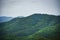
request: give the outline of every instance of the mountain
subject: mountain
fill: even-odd
[[[34,14],[32,15],[31,15],[27,17],[23,17],[21,18],[17,17],[7,22],[1,23],[0,24],[0,32],[1,36],[0,34],[0,39],[7,40],[59,40],[60,38],[59,39],[60,35],[60,16],[49,15],[45,14]]]
[[[13,18],[11,17],[1,16],[0,19],[0,24],[2,22],[6,22],[11,20]]]

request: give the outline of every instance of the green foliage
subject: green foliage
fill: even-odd
[[[55,40],[60,39],[59,36],[60,38],[60,30],[59,32],[60,28],[60,16],[47,15],[43,14],[35,14],[27,17],[21,18],[15,18],[10,21],[2,23],[0,23],[0,35],[1,33],[0,39],[3,38],[5,38],[2,40]]]

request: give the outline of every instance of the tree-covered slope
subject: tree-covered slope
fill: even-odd
[[[52,26],[43,28],[34,34],[30,35],[27,39],[24,40],[60,40],[60,33],[59,29],[60,31],[59,27],[60,29],[60,24],[57,25],[53,26],[55,25]]]
[[[57,34],[59,34],[60,30],[59,32],[60,26],[60,16],[49,15],[45,14],[34,14],[32,15],[27,17],[19,18],[18,17],[13,19],[10,21],[2,23],[0,23],[0,34],[1,34],[0,38],[4,38],[4,40],[41,40],[43,40],[39,38],[42,38],[40,37],[47,38],[47,40],[51,40],[54,39],[51,37],[54,37],[55,38],[54,36]],[[56,37],[60,38],[58,36]],[[32,39],[32,38],[33,38],[34,39]],[[35,38],[36,38],[37,39],[35,39]],[[50,38],[51,38],[52,39],[50,39]],[[57,39],[58,38],[56,38],[56,39]],[[45,40],[45,39],[44,38],[44,40]]]

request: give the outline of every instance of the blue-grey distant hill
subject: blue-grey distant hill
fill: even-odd
[[[0,16],[0,24],[2,22],[6,22],[11,20],[12,18],[12,17]]]
[[[16,17],[11,17],[4,16],[0,16],[0,23],[5,22],[7,22],[13,19]],[[23,18],[23,16],[19,16],[17,17],[16,18]]]

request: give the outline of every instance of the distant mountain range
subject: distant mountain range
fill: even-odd
[[[27,17],[24,17],[20,18],[18,17],[14,18],[11,20],[7,22],[0,23],[0,32],[1,36],[0,34],[0,39],[5,40],[60,40],[60,16],[49,15],[45,14],[34,14]]]
[[[11,20],[13,18],[11,17],[1,16],[0,19],[0,24],[2,22],[6,22]]]
[[[12,17],[1,16],[0,19],[0,23],[5,22],[7,22],[13,19],[16,17]],[[16,18],[22,18],[24,16],[19,16],[17,17]]]

